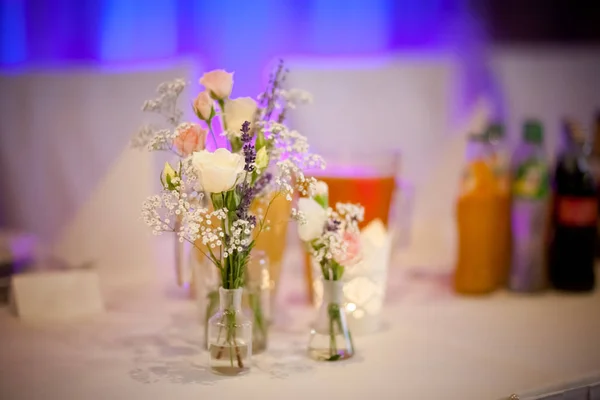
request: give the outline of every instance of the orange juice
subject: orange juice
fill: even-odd
[[[486,130],[486,138],[490,145],[490,150],[489,161],[496,180],[497,203],[497,213],[494,217],[497,223],[497,234],[495,250],[496,255],[494,262],[496,272],[499,286],[507,284],[511,261],[511,201],[509,157],[507,147],[504,142],[505,137],[504,126],[500,123],[491,123]]]
[[[323,181],[329,186],[329,203],[333,208],[337,202],[341,202],[360,203],[365,209],[364,221],[360,224],[361,229],[374,219],[379,219],[387,226],[390,208],[395,185],[395,176],[321,176],[316,178]]]
[[[475,157],[466,168],[462,191],[458,199],[456,211],[458,231],[458,257],[454,279],[454,287],[457,292],[467,294],[479,294],[491,292],[498,286],[498,262],[499,256],[497,239],[499,223],[498,214],[500,206],[497,182],[491,167],[486,161],[482,154],[485,147],[483,143],[478,142],[471,147],[475,147]]]
[[[286,243],[288,223],[290,218],[292,203],[287,200],[283,193],[273,198],[274,194],[269,198],[272,202],[266,217],[270,222],[270,229],[261,232],[256,241],[255,249],[264,251],[268,257],[269,261],[269,273],[272,284],[273,292],[270,299],[275,299],[276,294],[281,273],[282,264]],[[255,214],[258,207],[266,208],[266,205],[255,201],[250,210]]]
[[[511,261],[511,223],[510,219],[511,201],[510,194],[506,191],[497,191],[497,212],[496,217],[497,229],[495,269],[497,276],[497,281],[500,286],[503,286],[507,284]]]

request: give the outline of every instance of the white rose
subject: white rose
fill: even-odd
[[[228,131],[232,132],[237,136],[241,135],[242,124],[246,121],[252,123],[257,109],[257,104],[253,98],[246,97],[227,100],[225,104],[224,116]]]
[[[217,100],[223,100],[229,97],[231,93],[233,84],[233,73],[229,73],[223,70],[214,70],[204,74],[198,82],[205,87],[210,92],[211,96]]]
[[[166,162],[161,175],[161,181],[163,185],[164,188],[168,190],[174,190],[176,189],[176,185],[172,183],[173,179],[177,178],[177,173],[168,162]]]
[[[243,157],[239,154],[232,153],[228,150],[224,148],[219,148],[213,152],[205,150],[193,153],[192,162],[198,173],[201,185],[204,190],[211,193],[219,193],[232,189],[236,183],[238,176],[244,169],[245,162]]]
[[[318,195],[328,195],[328,184],[323,181],[317,181],[315,184],[315,194]]]
[[[298,232],[299,236],[302,241],[309,242],[320,237],[322,235],[325,224],[327,220],[327,212],[321,205],[311,198],[300,198],[298,201],[298,209],[303,215],[305,219],[305,223],[301,224],[298,224]]]
[[[323,208],[327,208],[328,206],[328,185],[323,181],[317,181],[314,186],[314,198],[316,202],[320,204]]]

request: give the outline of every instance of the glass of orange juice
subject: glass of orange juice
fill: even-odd
[[[361,229],[375,219],[380,219],[388,229],[390,223],[391,211],[399,187],[400,153],[393,151],[387,152],[347,151],[341,150],[333,154],[321,153],[327,164],[326,170],[308,171],[305,175],[324,181],[329,186],[329,202],[332,207],[338,202],[360,203],[365,209],[364,219],[360,227]],[[305,263],[305,275],[309,298],[313,299],[312,286],[313,278],[310,260],[307,253]]]

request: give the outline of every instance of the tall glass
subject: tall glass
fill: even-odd
[[[310,171],[306,174],[327,183],[329,187],[329,203],[333,208],[337,202],[361,203],[365,209],[364,219],[360,226],[361,230],[373,220],[380,219],[387,228],[393,224],[391,212],[392,206],[399,195],[397,191],[400,187],[399,180],[400,158],[399,152],[394,151],[384,152],[353,152],[341,150],[333,154],[322,154],[327,164],[326,170]],[[310,259],[307,254],[305,262],[305,271],[306,281],[309,298],[313,299],[313,277]]]
[[[286,243],[287,234],[292,205],[283,194],[271,193],[266,201],[255,201],[252,207],[252,212],[256,213],[258,207],[263,207],[271,201],[267,217],[271,222],[269,230],[261,232],[256,241],[255,247],[255,251],[264,251],[268,260],[271,292],[270,295],[270,306],[271,312],[268,318],[269,322],[274,315],[275,305],[275,301],[280,279],[283,259]]]

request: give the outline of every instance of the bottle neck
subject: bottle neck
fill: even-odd
[[[233,289],[225,289],[220,286],[219,291],[220,302],[219,305],[220,311],[231,310],[237,311],[241,310],[241,306],[242,298],[243,288]]]
[[[524,144],[525,148],[533,152],[536,152],[544,150],[543,149],[542,143],[533,141],[526,141],[522,144]]]
[[[323,300],[324,304],[335,303],[343,303],[343,282],[335,280],[323,280]]]
[[[488,158],[490,154],[490,148],[489,144],[482,142],[476,141],[472,141],[467,144],[467,148],[466,155],[467,161],[470,162],[477,160],[484,159]]]
[[[585,142],[581,140],[576,140],[572,138],[567,139],[565,145],[565,153],[572,157],[576,157],[585,156],[589,154],[590,146]]]

